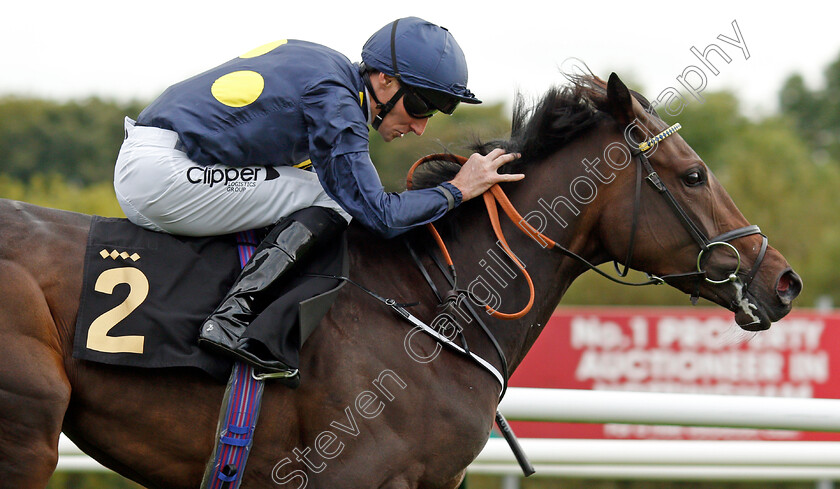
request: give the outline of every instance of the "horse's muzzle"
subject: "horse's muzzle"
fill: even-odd
[[[743,329],[749,331],[760,331],[768,329],[772,323],[778,321],[790,311],[792,302],[802,290],[802,280],[792,269],[788,268],[779,274],[775,286],[776,300],[762,301],[751,292],[747,292],[732,303],[731,308],[735,313],[736,323]]]

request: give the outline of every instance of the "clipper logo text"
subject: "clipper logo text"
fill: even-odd
[[[192,167],[187,170],[186,175],[188,181],[192,184],[208,185],[211,188],[216,185],[222,185],[229,191],[236,192],[243,191],[247,188],[255,187],[260,175],[262,168],[258,167],[234,168],[230,167],[223,168],[205,167]]]

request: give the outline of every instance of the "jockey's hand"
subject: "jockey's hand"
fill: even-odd
[[[525,174],[500,174],[496,171],[503,165],[520,157],[519,153],[506,153],[502,148],[496,148],[485,156],[477,153],[473,153],[458,173],[450,182],[462,192],[462,202],[481,195],[496,183],[517,181],[524,178]]]

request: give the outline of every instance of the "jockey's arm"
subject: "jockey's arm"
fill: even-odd
[[[355,152],[340,155],[325,163],[313,165],[327,193],[335,200],[354,218],[358,220],[369,229],[386,238],[392,238],[417,226],[439,219],[449,210],[460,204],[462,196],[460,190],[450,183],[446,182],[434,188],[406,191],[399,193],[385,192],[375,168],[367,152]]]

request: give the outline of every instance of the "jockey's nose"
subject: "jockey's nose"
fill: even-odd
[[[413,119],[410,125],[410,130],[419,136],[423,134],[430,118],[424,118],[422,119]]]

